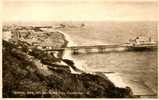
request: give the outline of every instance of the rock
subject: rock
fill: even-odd
[[[62,59],[63,63],[64,62],[69,66],[76,72],[82,73],[86,73],[85,72],[79,69],[75,66],[74,67],[74,62],[72,60],[66,59]]]
[[[67,64],[71,66],[74,66],[74,62],[72,60],[66,59],[61,60],[63,61]]]

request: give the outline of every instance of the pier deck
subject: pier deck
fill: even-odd
[[[149,45],[151,44],[139,45],[135,45],[121,44],[122,45],[117,44],[113,44],[111,45],[100,45],[84,46],[71,46],[63,48],[57,48],[49,47],[45,47],[44,51],[60,51],[67,50],[71,50],[73,54],[77,54],[82,52],[80,51],[84,51],[86,53],[94,52],[101,53],[105,52],[118,51],[132,51],[130,50],[138,51],[142,50],[142,51],[146,50],[150,50],[157,49],[157,44],[153,44]]]

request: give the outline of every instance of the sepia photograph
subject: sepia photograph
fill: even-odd
[[[157,0],[2,0],[3,10],[2,35],[2,98],[80,98],[104,98],[108,99],[115,98],[128,98],[130,99],[139,98],[143,99],[148,98],[158,98],[158,50],[157,52],[158,44],[158,34],[157,11]]]

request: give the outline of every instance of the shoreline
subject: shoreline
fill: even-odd
[[[120,73],[116,73],[112,72],[114,73],[111,73],[107,72],[109,73],[105,72],[107,73],[103,72],[99,72],[104,75],[104,77],[108,78],[116,87],[123,88],[130,87],[135,95],[138,95],[135,93],[139,93],[137,92],[143,89],[139,89],[139,87],[137,86],[134,87],[131,83],[127,82],[128,81],[123,79],[126,79],[119,74]],[[78,61],[72,57],[71,58],[71,53],[69,52],[65,52],[64,50],[64,54],[63,52],[65,58],[67,59],[71,59],[75,64],[77,68],[81,69],[85,69],[87,68],[83,68],[86,66],[83,67],[84,64],[85,66],[84,60],[83,62]],[[65,38],[68,42],[68,43],[67,47],[68,45],[71,46],[73,45],[69,45],[69,43],[74,44],[70,37],[67,33],[62,32],[60,33],[64,34]],[[94,74],[98,74],[98,72],[92,72],[87,70],[83,70],[87,73]],[[78,66],[82,66],[82,68],[80,67]],[[73,73],[75,73],[74,71]],[[146,95],[145,96],[146,98]]]
[[[124,88],[127,86],[126,83],[125,84],[121,76],[117,75],[117,73],[108,73],[108,74],[104,72],[100,72],[101,73],[105,75],[105,77],[106,77],[112,82],[116,85],[115,86],[119,87]],[[84,64],[84,60],[82,63],[82,61],[78,61],[74,59],[73,58],[71,55],[71,53],[66,51],[66,49],[63,54],[63,58],[65,59],[69,59],[73,61],[75,64],[75,66],[81,70],[81,67],[83,72],[84,70],[86,73],[95,74],[99,73],[97,72],[92,72],[88,71],[86,72],[87,71],[83,69],[85,68],[82,68],[83,64]],[[66,46],[73,46],[77,45],[73,42],[68,34],[61,31],[57,31],[63,34],[65,39],[68,41]],[[77,73],[73,71],[74,70],[72,68],[71,71],[73,73]]]
[[[64,50],[63,53],[62,57],[63,59],[67,59],[72,60],[77,68],[85,72],[84,68],[83,67],[84,61],[80,60],[82,61],[78,61],[71,56],[71,51],[70,50],[66,51],[68,50]],[[68,43],[64,46],[75,46],[77,45],[73,42],[68,34],[59,30],[55,30],[57,31],[62,34],[63,34],[65,39],[67,42]],[[74,72],[72,68],[71,71],[72,73],[76,73],[75,70]]]

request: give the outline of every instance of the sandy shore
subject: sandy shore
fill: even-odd
[[[110,74],[104,73],[105,76],[109,78],[109,80],[111,80],[117,87],[121,87],[124,88],[127,86],[126,82],[125,84],[122,78],[123,77],[118,76],[120,75],[116,73],[112,73]],[[76,65],[78,69],[79,68],[81,70],[86,71],[84,67],[85,63],[85,61],[83,60],[79,60],[81,61],[74,59],[71,55],[71,51],[69,50],[70,51],[65,50],[63,58],[73,60],[75,63],[75,67]],[[58,30],[58,32],[62,33],[62,35],[63,33],[65,37],[68,42],[68,46],[76,46],[76,44],[71,40],[70,36],[66,33]],[[73,73],[77,73],[72,69],[71,72]],[[87,73],[93,73],[88,71],[87,71]]]
[[[63,58],[65,59],[69,59],[74,61],[76,67],[81,70],[84,71],[85,71],[83,67],[85,66],[83,66],[85,62],[86,61],[80,60],[81,61],[74,59],[71,55],[71,51],[69,50],[65,50],[63,54]],[[68,42],[67,46],[77,46],[71,39],[69,35],[66,33],[59,30],[55,30],[61,33],[65,36],[65,38]],[[73,73],[77,73],[72,69],[71,72]]]

